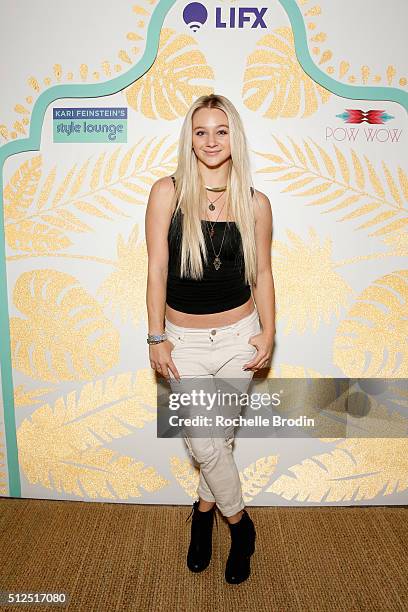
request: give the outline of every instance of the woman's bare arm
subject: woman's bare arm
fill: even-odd
[[[257,196],[261,206],[255,208],[256,225],[255,227],[257,250],[257,258],[258,262],[257,271],[257,284],[252,288],[253,294],[260,318],[263,332],[272,338],[275,334],[275,296],[271,262],[272,216],[271,205],[267,196],[261,192],[257,192]]]
[[[264,363],[268,362],[272,354],[275,334],[275,295],[271,261],[272,219],[272,214],[270,202],[267,196],[261,192],[257,192],[257,196],[260,206],[255,208],[255,227],[257,254],[257,285],[252,287],[252,292],[258,311],[262,328],[261,333],[251,339],[251,343],[256,346],[257,352],[251,361],[243,365],[245,369],[257,370],[262,368]]]
[[[148,316],[148,334],[161,334],[164,330],[167,276],[168,272],[168,246],[167,239],[172,213],[171,206],[174,189],[172,181],[169,177],[163,177],[154,183],[150,191],[145,218],[145,232],[148,256],[148,270],[146,300]]]
[[[148,318],[148,333],[157,335],[164,333],[165,321],[166,291],[168,271],[168,244],[167,240],[172,212],[172,201],[174,193],[173,180],[169,177],[163,177],[154,183],[150,191],[145,218],[145,232],[148,256],[148,269],[146,299]],[[176,379],[180,381],[180,375],[171,357],[172,343],[167,340],[156,344],[149,345],[149,355],[151,366],[169,381],[169,369]]]

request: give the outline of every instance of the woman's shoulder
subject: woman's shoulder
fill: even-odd
[[[264,203],[269,202],[269,198],[262,192],[256,189],[252,189],[251,187],[251,190],[256,198],[259,202]]]
[[[173,204],[174,188],[172,178],[166,176],[158,179],[152,184],[148,201],[147,209],[150,215],[163,218],[164,212],[170,222],[173,212]]]
[[[254,199],[253,197],[254,205],[254,212],[256,221],[261,220],[267,221],[269,216],[271,215],[271,204],[269,199],[267,195],[260,191],[256,189],[254,191]]]
[[[152,188],[153,189],[158,192],[170,194],[172,195],[174,192],[174,188],[175,182],[173,176],[165,176],[158,179],[153,183]]]

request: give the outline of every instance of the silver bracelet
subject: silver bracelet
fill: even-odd
[[[156,335],[154,334],[148,334],[147,341],[148,344],[157,344],[167,340],[167,336],[165,331],[163,334]]]

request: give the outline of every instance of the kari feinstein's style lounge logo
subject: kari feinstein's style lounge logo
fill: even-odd
[[[401,139],[402,129],[385,126],[387,123],[396,118],[383,110],[371,109],[366,111],[358,109],[346,109],[341,113],[335,116],[349,125],[360,125],[361,127],[347,127],[326,126],[326,140],[354,142],[362,138],[365,142],[382,143],[398,143]]]
[[[213,23],[216,28],[227,28],[231,29],[236,28],[267,28],[264,18],[268,7],[236,7],[216,6],[213,16]],[[190,29],[195,32],[207,22],[208,18],[208,12],[206,7],[202,4],[198,2],[193,2],[186,5],[183,11],[183,20]]]
[[[76,107],[74,108],[53,108],[53,143],[83,143],[87,142],[100,143],[127,143],[127,107]]]

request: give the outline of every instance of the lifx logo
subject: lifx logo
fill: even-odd
[[[188,4],[184,9],[183,14],[183,20],[194,32],[198,29],[206,22],[208,15],[207,10],[203,4],[196,2]]]
[[[268,8],[244,7],[230,7],[226,14],[223,13],[223,7],[215,7],[215,28],[244,28],[248,24],[252,28],[258,28],[256,27],[267,28],[263,18]],[[183,13],[183,20],[193,31],[197,31],[207,20],[208,14],[206,7],[202,4],[198,2],[192,2],[185,6]]]

